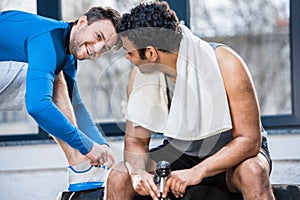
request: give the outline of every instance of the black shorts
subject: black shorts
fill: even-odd
[[[171,145],[169,143],[166,139],[162,145],[161,145],[150,150],[150,159],[151,159],[157,162],[163,160],[170,162],[171,166],[171,170],[189,169],[203,161],[203,160],[207,158],[208,157],[200,158],[198,157],[185,154],[179,151]],[[206,185],[218,187],[220,189],[225,192],[229,192],[229,190],[226,183],[226,172],[224,172],[214,176],[205,178],[199,185]],[[270,157],[267,145],[267,143],[263,141],[262,146],[260,152],[263,156],[264,155],[269,163],[270,167],[270,172],[272,168],[272,163]]]

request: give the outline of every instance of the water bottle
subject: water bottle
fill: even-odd
[[[156,170],[156,174],[154,178],[155,183],[158,185],[158,188],[160,192],[160,196],[159,200],[170,200],[169,194],[166,198],[161,197],[166,183],[166,181],[171,172],[171,167],[169,162],[165,161],[159,161],[157,164]]]

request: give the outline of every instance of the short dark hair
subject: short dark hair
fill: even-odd
[[[114,27],[115,26],[118,24],[121,17],[120,13],[116,10],[110,7],[92,7],[84,14],[87,18],[88,22],[88,24],[90,24],[94,22],[99,20],[103,20],[106,19],[111,21]],[[77,19],[74,23],[76,24],[78,21]]]
[[[150,3],[141,3],[130,11],[130,13],[123,14],[119,24],[116,26],[116,30],[120,35],[122,37],[126,37],[135,44],[139,51],[140,56],[143,60],[145,57],[145,51],[146,46],[152,46],[162,51],[172,52],[178,50],[179,44],[182,37],[178,19],[175,12],[171,10],[167,2],[162,1],[162,2],[157,1]]]

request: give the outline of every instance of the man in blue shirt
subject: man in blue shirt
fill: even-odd
[[[103,166],[110,167],[114,164],[115,159],[105,140],[91,118],[80,97],[76,82],[77,59],[82,60],[95,58],[114,47],[118,40],[115,28],[121,15],[115,10],[110,8],[94,7],[73,23],[59,21],[20,11],[8,11],[0,12],[0,100],[0,111],[7,111],[21,110],[25,98],[28,113],[32,116],[39,126],[54,137],[64,152],[70,165],[69,170],[69,191],[77,191],[100,187],[103,183]]]

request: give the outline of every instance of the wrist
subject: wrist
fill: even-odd
[[[82,155],[86,155],[91,152],[94,146],[94,142],[89,139],[84,140],[83,138],[82,141],[82,145],[78,147],[77,148],[77,149]]]
[[[145,173],[145,171],[146,171],[144,167],[133,167],[129,162],[125,162],[125,165],[130,176],[133,175],[139,174],[141,173]]]
[[[190,168],[194,171],[193,174],[197,174],[201,180],[207,177],[206,174],[207,174],[206,170],[208,169],[204,166],[196,166],[198,165],[194,166],[193,168]]]

